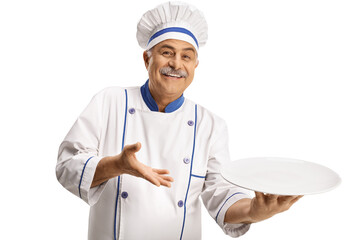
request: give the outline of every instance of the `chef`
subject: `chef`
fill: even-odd
[[[169,2],[158,6],[143,15],[137,26],[137,40],[144,49],[143,59],[148,72],[148,79],[141,87],[109,87],[98,92],[78,118],[60,145],[56,170],[57,179],[64,187],[90,205],[88,239],[93,240],[141,239],[168,240],[172,239],[195,240],[201,239],[201,211],[200,198],[211,216],[227,235],[238,237],[247,232],[251,224],[268,218],[287,209],[302,196],[269,195],[256,192],[254,199],[243,189],[226,182],[219,173],[222,165],[230,160],[228,148],[228,137],[226,124],[222,119],[205,108],[184,97],[183,93],[193,80],[198,61],[199,47],[204,45],[207,39],[207,24],[201,12],[188,4],[176,2]]]

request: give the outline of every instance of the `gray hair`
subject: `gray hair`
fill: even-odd
[[[152,54],[152,52],[153,48],[150,49],[146,51],[148,58],[151,58]]]

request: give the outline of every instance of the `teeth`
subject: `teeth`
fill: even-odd
[[[167,75],[167,76],[176,77],[180,78],[181,76],[180,75],[168,74]]]

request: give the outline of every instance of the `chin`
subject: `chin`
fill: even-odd
[[[181,84],[177,84],[171,83],[173,84],[164,84],[163,87],[163,93],[165,93],[169,95],[179,94],[180,92],[182,93],[184,89],[184,86]]]

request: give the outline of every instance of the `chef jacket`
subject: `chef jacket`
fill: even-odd
[[[222,164],[230,161],[228,146],[228,136],[226,124],[222,119],[201,106],[187,99],[182,96],[167,106],[164,113],[158,111],[158,107],[150,93],[147,81],[143,86],[123,88],[119,87],[109,87],[98,92],[78,118],[59,147],[58,160],[56,167],[56,174],[59,181],[64,187],[90,205],[88,240],[106,240],[115,239],[136,240],[140,239],[169,240],[175,239],[192,240],[201,239],[201,213],[200,196],[209,213],[226,234],[236,238],[249,230],[250,224],[229,224],[224,222],[224,217],[228,208],[238,200],[250,197],[245,190],[229,183],[222,178],[219,172]],[[111,179],[95,187],[90,188],[98,162],[104,157],[118,155],[125,145],[140,142],[143,146],[136,154],[138,160],[153,168],[168,169],[174,180],[171,188],[154,186],[144,179],[125,174]]]

